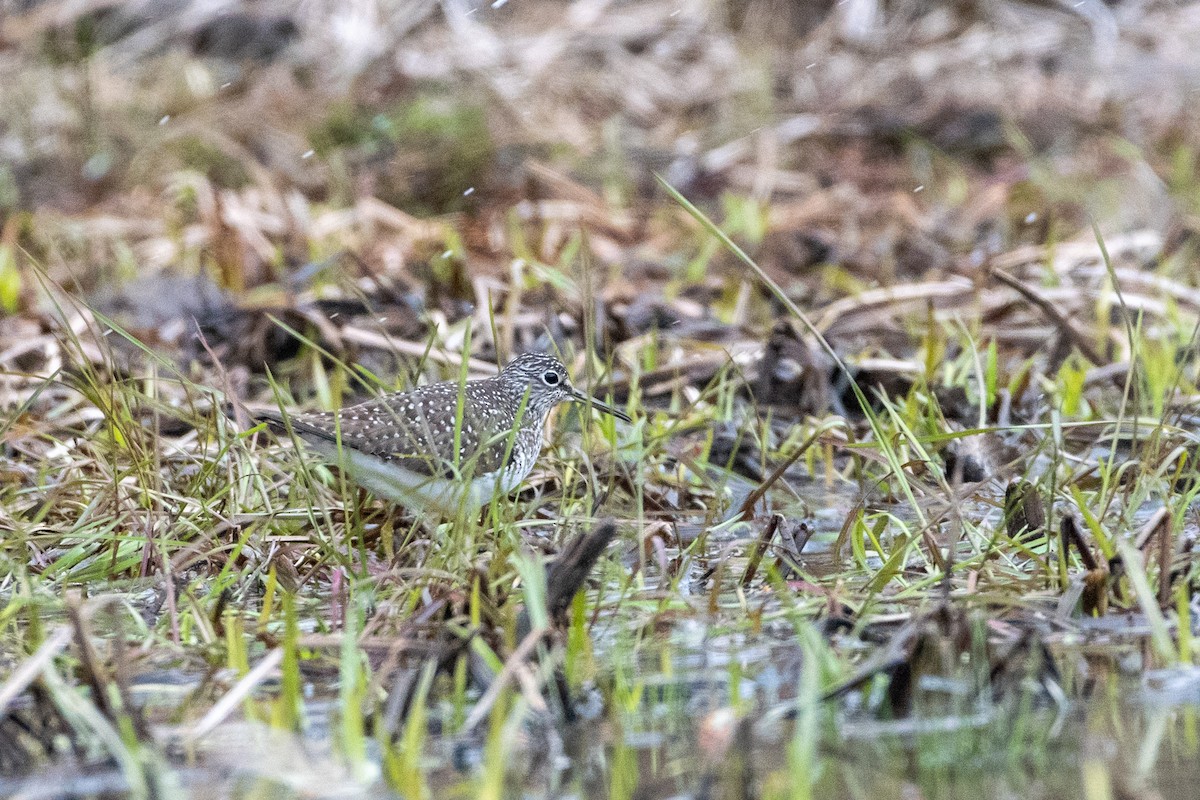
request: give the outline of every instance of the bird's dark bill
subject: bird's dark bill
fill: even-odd
[[[597,410],[604,412],[626,422],[632,422],[632,418],[622,411],[608,404],[577,390],[572,393],[575,400],[589,405]]]

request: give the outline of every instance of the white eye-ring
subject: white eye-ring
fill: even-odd
[[[557,372],[549,370],[542,374],[542,379],[545,384],[549,386],[556,386],[560,384],[561,379]]]

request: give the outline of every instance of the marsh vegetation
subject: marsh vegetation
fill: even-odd
[[[1200,775],[1197,466],[1200,297],[1200,12],[1171,2],[791,3],[769,0],[232,3],[0,1],[0,791],[16,797],[793,798],[1193,798]],[[424,382],[482,376],[527,350],[558,353],[578,385],[614,401],[634,422],[559,409],[535,469],[514,494],[449,520],[380,501],[326,463],[249,423],[243,407],[321,410]]]

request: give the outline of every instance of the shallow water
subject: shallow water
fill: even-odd
[[[604,658],[621,677],[578,694],[574,722],[531,712],[508,727],[503,740],[504,798],[608,797],[647,800],[760,797],[880,798],[1148,798],[1194,798],[1200,778],[1200,668],[1186,667],[1140,672],[1146,644],[1136,625],[1108,623],[1082,627],[1052,647],[1061,676],[1059,696],[1026,685],[995,697],[954,676],[928,676],[918,683],[911,715],[891,717],[876,703],[883,688],[806,704],[807,651],[775,635],[718,634],[699,623],[679,625],[668,634]],[[217,728],[189,755],[177,750],[157,774],[168,794],[193,798],[396,797],[383,780],[378,750],[372,747],[366,764],[351,768],[336,750],[338,702],[334,686],[308,684],[304,737],[289,735],[258,722],[231,721]],[[475,797],[484,791],[490,764],[486,730],[473,738],[431,736],[420,761],[430,797]],[[17,797],[133,796],[134,789],[119,770],[55,767],[21,779],[0,779],[0,795]],[[151,712],[174,708],[200,679],[181,673],[146,676],[136,694]],[[452,711],[436,703],[430,710],[435,729]],[[167,742],[176,728],[160,723],[156,733]]]
[[[1146,668],[1163,660],[1153,654],[1150,623],[1138,614],[1118,613],[1092,620],[1059,612],[1057,592],[998,593],[991,599],[954,590],[944,620],[933,610],[939,595],[922,594],[909,603],[880,594],[866,610],[860,587],[837,594],[848,562],[831,548],[856,497],[849,493],[815,492],[805,502],[812,533],[783,592],[766,588],[763,573],[779,567],[779,537],[764,557],[759,578],[743,587],[738,580],[764,521],[708,530],[700,523],[679,523],[664,555],[680,565],[674,584],[651,559],[624,545],[606,569],[601,610],[588,627],[595,670],[572,691],[568,710],[545,691],[548,708],[534,711],[518,692],[505,698],[507,713],[469,735],[450,734],[463,712],[451,706],[446,685],[435,686],[428,709],[428,732],[401,779],[368,732],[366,757],[356,761],[343,754],[335,656],[304,663],[304,734],[289,733],[235,713],[192,745],[181,738],[235,680],[206,685],[204,669],[142,664],[131,687],[160,744],[141,773],[108,765],[82,768],[66,760],[22,777],[0,777],[0,796],[23,797],[341,798],[413,797],[612,798],[619,800],[716,800],[720,798],[971,798],[1069,800],[1194,798],[1200,783],[1200,667]],[[852,690],[827,697],[867,664],[905,641],[887,665]],[[641,568],[640,584],[620,586],[620,567]],[[264,701],[279,689],[277,672],[255,692]],[[830,615],[844,601],[856,606],[842,622]],[[319,619],[330,618],[327,602],[307,609]],[[264,655],[262,646],[250,654],[251,666]],[[872,622],[855,628],[855,613]]]

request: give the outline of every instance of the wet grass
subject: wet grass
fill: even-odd
[[[1190,143],[1144,150],[1117,136],[1089,142],[1103,157],[1160,172],[1184,219],[1168,241],[1154,233],[1104,237],[1087,219],[1129,186],[1101,173],[1065,176],[1048,149],[1005,127],[998,146],[1021,166],[998,212],[973,216],[995,173],[921,132],[873,129],[870,117],[804,142],[836,166],[807,169],[813,153],[796,151],[776,171],[745,161],[755,186],[713,173],[718,150],[667,159],[689,185],[678,192],[614,140],[579,162],[604,176],[598,191],[538,163],[507,185],[497,128],[474,102],[450,103],[444,90],[305,108],[301,152],[328,173],[304,194],[277,190],[246,154],[185,133],[162,149],[170,178],[149,235],[22,213],[0,228],[0,387],[7,412],[0,425],[0,794],[30,797],[329,797],[879,798],[883,797],[1192,798],[1197,776],[1196,508],[1197,286],[1194,247],[1197,157]],[[526,349],[560,352],[578,384],[612,398],[635,418],[629,425],[576,408],[557,411],[537,468],[518,492],[474,514],[419,515],[376,499],[292,440],[246,422],[238,404],[323,410],[420,381],[463,380]],[[216,279],[235,299],[203,314],[157,293],[132,305],[167,309],[168,322],[139,326],[79,299],[95,283],[165,254]],[[862,169],[880,174],[826,192],[817,172]],[[757,181],[799,181],[781,201]],[[763,135],[762,160],[784,144]]]
[[[1051,373],[1040,360],[1005,359],[980,324],[925,314],[906,391],[885,392],[840,357],[778,285],[696,208],[679,197],[698,224],[737,255],[838,366],[847,413],[780,424],[744,390],[752,383],[735,367],[651,398],[645,389],[660,354],[620,351],[595,374],[622,372],[632,426],[561,413],[539,472],[516,498],[449,521],[410,516],[375,500],[303,450],[276,447],[255,428],[239,431],[212,392],[113,323],[67,301],[58,316],[97,325],[65,324],[57,340],[75,367],[36,387],[8,428],[23,437],[11,460],[23,478],[5,484],[7,598],[0,614],[13,670],[3,687],[12,766],[59,764],[80,794],[105,771],[129,796],[166,797],[210,781],[220,796],[302,793],[306,780],[338,780],[356,792],[406,796],[875,797],[916,790],[923,796],[1179,796],[1193,776],[1197,721],[1185,695],[1149,689],[1154,682],[1195,687],[1192,595],[1195,479],[1189,430],[1172,418],[1176,398],[1195,394],[1190,337],[1148,336],[1133,314],[1121,314],[1129,365],[1110,382],[1091,380],[1087,363],[1072,355]],[[618,540],[559,616],[548,610],[547,563],[595,524],[598,514],[617,518]],[[317,396],[332,404],[366,376],[296,330]],[[140,378],[112,370],[114,336],[147,358]],[[982,444],[986,481],[964,482],[966,443]],[[994,421],[1001,395],[1027,396],[1023,420]],[[152,700],[156,673],[185,689],[166,703]],[[938,400],[956,391],[970,402],[955,410]],[[732,421],[739,433],[730,443],[717,430]]]

